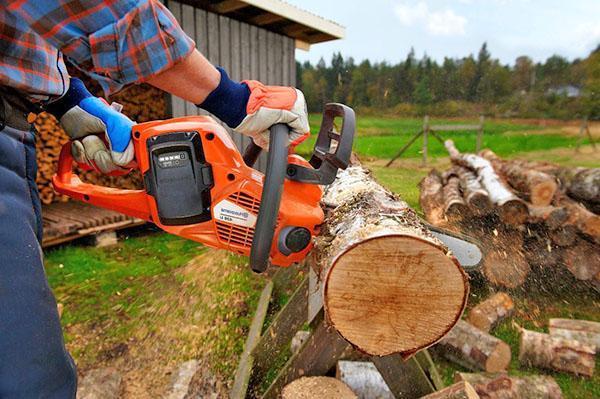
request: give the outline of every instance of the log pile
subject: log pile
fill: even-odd
[[[480,271],[491,285],[503,288],[514,289],[528,282],[534,282],[543,289],[572,282],[582,282],[600,288],[600,215],[594,213],[600,206],[600,169],[566,168],[551,164],[518,160],[504,160],[489,150],[484,150],[477,154],[460,153],[449,139],[445,144],[452,162],[451,169],[441,173],[433,169],[420,183],[420,203],[425,216],[430,223],[459,231],[475,238],[480,242],[485,255]]]
[[[68,137],[54,117],[44,112],[37,115],[34,123],[38,132],[36,145],[38,169],[37,183],[42,203],[47,204],[57,202],[68,201],[67,197],[55,193],[52,187],[51,180],[56,170],[59,154],[63,144],[68,141]],[[142,122],[168,118],[166,98],[163,92],[148,85],[140,85],[131,87],[111,97],[109,101],[114,101],[123,105],[123,112],[136,122]],[[83,180],[92,183],[112,187],[118,187],[131,189],[142,187],[141,176],[136,172],[120,177],[105,176],[89,171],[84,172],[78,171]],[[91,91],[99,95],[99,88],[93,84],[87,83]]]

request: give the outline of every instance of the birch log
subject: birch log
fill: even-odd
[[[506,178],[510,185],[525,196],[526,199],[534,205],[539,206],[546,206],[550,205],[558,189],[558,184],[555,177],[546,173],[532,169],[523,167],[517,163],[503,160],[497,157],[490,149],[481,155],[486,159],[491,162],[495,170]]]
[[[504,373],[469,373],[457,372],[454,377],[456,381],[462,381],[469,382],[481,398],[490,399],[551,399],[558,399],[562,398],[562,393],[560,387],[552,377],[536,375],[516,377],[517,376],[509,376]]]
[[[420,190],[420,202],[421,208],[428,222],[436,226],[441,226],[445,224],[443,187],[442,178],[438,171],[434,169],[432,169],[427,176],[423,178],[419,184]]]
[[[577,341],[554,337],[550,335],[533,331],[522,329],[520,341],[519,362],[523,365],[537,367],[572,373],[589,377],[593,375],[595,364],[595,348]]]
[[[463,190],[464,198],[468,205],[479,215],[484,215],[490,213],[492,210],[492,206],[487,191],[483,188],[476,175],[468,169],[460,166],[454,168],[455,172],[460,178],[462,190]]]
[[[370,355],[384,355],[399,353],[407,357],[441,339],[458,321],[465,307],[468,291],[467,276],[447,248],[424,228],[416,214],[406,203],[377,183],[368,170],[360,166],[352,166],[338,173],[337,180],[325,189],[323,201],[330,209],[320,235],[315,242],[315,258],[313,264],[323,283],[324,310],[331,326],[354,347]]]
[[[460,320],[447,336],[443,338],[435,348],[438,353],[442,354],[445,358],[471,370],[480,370],[490,372],[496,372],[506,370],[510,362],[511,356],[511,352],[510,348],[506,343],[462,320]]]
[[[475,171],[480,179],[483,186],[488,193],[491,201],[499,207],[500,216],[505,223],[513,225],[520,225],[524,223],[528,216],[528,210],[527,205],[512,192],[500,178],[494,169],[491,163],[486,159],[473,154],[461,154],[456,148],[452,140],[446,140],[445,146],[449,153],[453,163],[469,168]]]
[[[595,349],[596,353],[600,352],[600,322],[584,320],[566,319],[555,318],[549,320],[549,332],[551,336],[572,340],[575,340],[588,345]]]
[[[421,398],[422,399],[479,399],[480,397],[475,390],[471,384],[465,381],[460,381],[439,391],[432,393]]]
[[[460,180],[457,174],[452,170],[444,175],[444,185],[443,189],[444,201],[444,210],[446,217],[450,220],[458,220],[468,216],[468,207],[462,195],[460,187]]]
[[[501,321],[506,318],[511,316],[514,311],[514,303],[510,296],[503,292],[499,292],[486,299],[474,307],[469,313],[467,319],[469,323],[487,333]]]

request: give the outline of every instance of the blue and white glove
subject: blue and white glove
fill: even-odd
[[[83,164],[103,173],[109,173],[117,171],[126,171],[134,158],[134,151],[131,139],[131,132],[134,122],[120,112],[118,104],[109,105],[99,98],[93,96],[87,89],[81,80],[71,77],[69,90],[63,97],[47,106],[46,110],[51,113],[57,118],[72,141],[72,154],[76,162]]]

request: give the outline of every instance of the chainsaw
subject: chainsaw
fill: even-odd
[[[323,117],[313,153],[309,161],[290,151],[288,125],[276,124],[270,128],[270,141],[265,175],[253,168],[263,149],[251,142],[241,154],[227,131],[212,118],[205,116],[192,116],[137,124],[131,129],[137,167],[143,176],[144,189],[132,190],[105,187],[83,182],[74,174],[70,143],[64,145],[60,154],[57,174],[53,178],[53,185],[57,192],[87,203],[151,222],[168,233],[247,256],[252,270],[258,273],[264,272],[270,264],[285,267],[303,260],[307,255],[324,219],[324,214],[320,204],[324,186],[333,183],[339,169],[344,169],[349,165],[355,131],[355,115],[353,109],[341,104],[331,103],[324,107]],[[473,244],[450,236],[453,252],[473,251]],[[336,118],[341,118],[341,129],[337,132],[333,123]]]

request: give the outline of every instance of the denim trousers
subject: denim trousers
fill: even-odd
[[[35,136],[33,128],[25,129],[6,125],[6,112],[17,112],[4,106],[0,130],[0,399],[55,398],[75,398],[77,381],[75,365],[65,347],[55,299],[48,283],[44,268],[41,246],[42,229],[41,208],[35,180],[37,171],[35,149]]]

